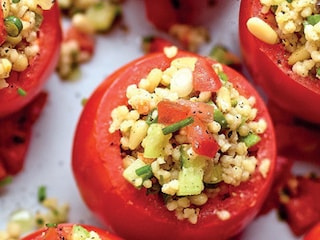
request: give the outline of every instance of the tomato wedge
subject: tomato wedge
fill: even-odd
[[[301,77],[292,71],[288,63],[289,53],[285,51],[281,43],[272,45],[262,42],[251,34],[247,28],[246,23],[249,18],[256,16],[261,18],[266,21],[272,26],[274,25],[273,21],[274,17],[270,14],[261,15],[261,5],[260,0],[242,0],[240,5],[239,22],[240,45],[244,61],[255,83],[262,88],[270,99],[284,109],[303,119],[316,123],[320,123],[320,108],[314,105],[320,101],[320,81],[309,77]]]
[[[120,105],[126,105],[126,90],[128,85],[136,84],[154,68],[167,69],[172,60],[179,57],[196,57],[201,59],[203,57],[179,50],[177,56],[170,59],[163,53],[155,53],[144,56],[124,66],[106,78],[89,99],[85,106],[78,123],[74,138],[72,158],[72,168],[76,182],[82,197],[87,205],[98,218],[120,236],[126,239],[213,239],[227,239],[243,230],[248,223],[252,221],[259,211],[267,195],[273,180],[276,154],[275,137],[271,121],[266,107],[262,99],[257,92],[243,76],[229,67],[223,66],[224,71],[229,77],[235,88],[243,95],[248,97],[253,95],[256,99],[256,106],[258,110],[258,118],[264,118],[269,126],[267,131],[261,136],[261,140],[257,145],[257,151],[256,155],[259,163],[266,158],[271,159],[269,173],[265,179],[258,170],[252,174],[252,179],[237,186],[221,185],[222,190],[216,198],[209,199],[206,205],[202,205],[197,224],[191,224],[187,221],[177,220],[176,216],[166,208],[162,199],[159,195],[153,194],[146,195],[145,191],[140,191],[135,188],[123,178],[122,174],[124,170],[120,150],[120,133],[116,131],[110,135],[109,128],[111,121],[111,110]],[[231,214],[230,219],[222,220],[215,214],[218,208],[228,210]],[[211,64],[216,62],[206,58]]]
[[[23,169],[25,157],[28,151],[29,146],[32,133],[32,129],[33,125],[39,117],[47,101],[47,93],[41,91],[33,100],[20,110],[10,115],[0,119],[0,124],[1,128],[0,135],[0,181],[6,177],[14,175],[18,173]]]
[[[89,231],[93,231],[99,235],[102,240],[121,240],[121,238],[114,235],[106,230],[101,229],[97,227],[92,226],[83,224],[79,224],[63,223],[64,224],[59,224],[55,226],[42,228],[22,238],[22,240],[57,240],[62,239],[69,240],[72,233],[72,229],[75,225],[78,226],[82,227],[86,230]]]
[[[60,52],[60,44],[62,40],[62,37],[60,21],[60,12],[57,1],[51,9],[43,12],[43,21],[40,29],[38,41],[39,41],[40,51],[38,55],[34,57],[28,68],[24,71],[20,73],[16,72],[11,72],[10,78],[6,79],[9,84],[9,86],[0,90],[0,102],[2,102],[0,109],[0,117],[8,115],[19,110],[28,103],[42,90],[44,85],[54,71]],[[25,96],[20,96],[17,89],[22,89],[26,92]]]

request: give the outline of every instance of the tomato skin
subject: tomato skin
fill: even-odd
[[[265,180],[258,172],[253,174],[253,180],[236,187],[222,185],[222,193],[201,208],[198,224],[193,225],[186,221],[179,221],[172,212],[168,211],[160,198],[156,195],[146,195],[145,191],[136,189],[122,177],[122,159],[120,155],[120,132],[111,133],[107,132],[111,122],[110,112],[118,105],[126,104],[125,90],[129,84],[136,83],[152,69],[156,67],[163,69],[169,66],[170,62],[163,53],[155,53],[141,58],[126,65],[111,75],[100,85],[89,99],[80,117],[74,139],[72,159],[72,168],[76,182],[82,197],[89,208],[100,220],[120,236],[126,239],[146,239],[152,235],[152,239],[212,239],[213,235],[217,240],[226,239],[240,232],[257,214],[271,186],[274,171],[276,151],[272,124],[266,108],[262,100],[252,86],[238,73],[228,67],[224,67],[225,73],[229,75],[237,89],[246,96],[253,94],[257,99],[257,105],[259,109],[259,117],[263,116],[266,120],[269,127],[259,144],[258,159],[260,160],[266,157],[271,159],[270,172]],[[216,209],[227,209],[233,215],[229,220],[220,221],[215,213]],[[190,53],[179,51],[177,57],[188,56],[197,56]],[[227,195],[231,192],[236,195]],[[244,198],[239,198],[240,194]]]
[[[61,236],[65,237],[69,235],[70,233],[74,224],[68,223],[62,223],[64,224],[59,224],[55,227],[45,227],[34,232],[22,238],[22,240],[53,240],[66,239]],[[101,229],[97,227],[81,224],[76,224],[83,227],[89,231],[93,231],[97,233],[100,237],[103,240],[121,240],[121,238],[115,235],[114,235],[106,230]]]
[[[31,138],[33,125],[40,116],[43,109],[47,101],[47,93],[41,92],[29,103],[20,110],[10,115],[0,119],[0,124],[1,128],[0,135],[0,180],[10,175],[14,175],[20,172],[24,165],[25,157],[27,153]]]
[[[150,22],[157,28],[164,31],[168,31],[172,25],[177,24],[184,24],[199,25],[203,21],[201,18],[202,14],[210,5],[208,0],[200,0],[196,1],[192,0],[177,0],[179,1],[165,0],[158,1],[150,0],[144,0],[145,8],[147,17]]]
[[[304,237],[303,240],[318,240],[320,237],[320,223],[316,224]]]
[[[261,87],[269,98],[284,109],[303,119],[316,123],[320,123],[320,108],[314,106],[320,101],[320,81],[309,77],[308,78],[300,77],[292,71],[287,61],[289,54],[286,52],[281,44],[270,45],[263,42],[254,37],[248,30],[246,26],[247,20],[253,16],[259,16],[260,13],[261,5],[259,0],[242,0],[240,5],[239,22],[239,27],[240,45],[244,61],[255,83]],[[272,25],[272,20],[263,18],[266,16],[260,16]]]
[[[32,61],[27,69],[20,73],[16,72],[12,72],[10,77],[7,80],[10,86],[0,90],[0,102],[5,103],[0,106],[0,117],[8,115],[19,110],[29,102],[42,90],[44,85],[54,70],[60,53],[60,44],[62,40],[62,37],[60,21],[60,12],[57,3],[49,10],[43,12],[44,19],[40,29],[39,38],[40,52]],[[27,92],[27,96],[20,96],[17,91],[18,88],[21,88]]]

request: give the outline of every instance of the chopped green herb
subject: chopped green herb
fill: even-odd
[[[285,0],[289,3],[292,3],[294,1],[292,0]]]
[[[152,169],[150,165],[147,165],[143,166],[135,170],[135,171],[137,175],[137,176],[142,177],[143,180],[150,179],[153,175]]]
[[[22,31],[23,27],[22,21],[18,18],[14,16],[7,16],[4,21],[5,25],[6,31],[7,32],[9,36],[13,37],[17,37],[20,33]]]
[[[46,198],[47,197],[46,194],[46,187],[44,186],[40,186],[38,189],[38,200],[39,202],[43,202]]]
[[[12,0],[12,3],[19,3],[21,1],[19,0]]]
[[[6,185],[11,183],[13,178],[11,177],[13,176],[8,176],[0,180],[0,187],[2,187]]]
[[[46,227],[51,228],[56,228],[57,226],[57,224],[55,223],[48,223],[47,222]]]
[[[18,88],[17,91],[20,96],[26,96],[27,94],[27,93],[24,89],[20,88]]]
[[[261,139],[260,136],[256,135],[258,134],[251,133],[249,134],[243,138],[242,137],[242,141],[246,144],[246,146],[249,148],[253,146],[258,143]]]
[[[312,25],[313,26],[316,24],[320,21],[320,14],[313,14],[315,15],[311,15],[307,17],[307,23]]]
[[[214,110],[214,120],[220,124],[221,125],[221,129],[223,129],[227,128],[228,125],[225,117],[221,111],[217,108],[215,109]]]
[[[166,135],[174,132],[184,127],[193,123],[194,121],[195,120],[191,117],[189,117],[187,118],[172,124],[162,129],[163,134]]]
[[[224,82],[228,82],[228,78],[227,74],[223,72],[219,72],[218,75],[221,81],[222,80]]]
[[[147,124],[150,125],[154,123],[157,123],[158,119],[158,111],[155,109],[151,111],[148,115],[146,121]]]

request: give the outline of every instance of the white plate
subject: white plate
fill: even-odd
[[[99,36],[97,40],[96,52],[92,61],[81,67],[82,74],[80,80],[75,82],[63,82],[54,73],[45,88],[50,93],[48,103],[33,130],[33,137],[23,171],[15,177],[13,183],[0,192],[0,230],[5,229],[10,213],[21,208],[30,210],[34,212],[41,209],[37,201],[37,191],[39,186],[43,185],[47,187],[47,195],[58,199],[60,203],[69,203],[71,207],[69,221],[76,223],[84,223],[101,226],[99,223],[85,206],[79,194],[74,181],[70,166],[72,142],[76,124],[82,108],[81,100],[88,97],[101,81],[109,74],[122,65],[142,55],[141,44],[142,36],[153,34],[164,35],[159,33],[147,22],[144,11],[143,1],[127,0],[124,6],[124,22],[128,27],[128,31],[118,28],[107,34]],[[240,55],[238,39],[238,18],[239,0],[225,1],[219,0],[216,7],[207,13],[211,35],[211,42],[201,48],[200,53],[207,55],[214,44],[222,43],[235,53]],[[293,236],[286,224],[278,220],[274,211],[267,215],[257,218],[248,228],[243,235],[242,240],[265,240],[274,239],[291,240],[298,239]]]

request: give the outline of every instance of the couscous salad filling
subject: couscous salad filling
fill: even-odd
[[[163,70],[155,68],[137,84],[129,85],[126,90],[127,104],[114,108],[111,114],[112,122],[109,129],[110,133],[121,131],[120,143],[124,168],[123,177],[135,187],[141,189],[145,188],[148,194],[156,193],[163,196],[167,209],[174,212],[179,220],[186,220],[196,225],[201,206],[206,204],[209,198],[214,198],[221,184],[238,186],[247,181],[257,169],[264,178],[267,176],[270,164],[270,159],[264,159],[259,166],[255,153],[257,144],[268,127],[265,119],[257,117],[258,111],[255,107],[255,96],[245,97],[239,93],[225,73],[221,64],[217,63],[212,65],[202,62],[203,59],[191,56],[174,58],[178,49],[169,46],[165,51],[166,56],[172,59],[170,66]],[[231,213],[223,209],[216,212],[221,220],[227,220]]]
[[[275,21],[266,20],[259,17],[253,17],[248,20],[247,25],[250,32],[263,41],[270,44],[282,43],[285,48],[290,54],[288,60],[288,64],[292,67],[292,71],[303,77],[310,76],[320,79],[320,2],[317,0],[260,0],[262,6],[261,13],[267,15],[271,13]]]
[[[0,31],[2,32],[0,42],[0,89],[10,86],[9,85],[6,80],[10,75],[11,71],[22,72],[27,68],[32,60],[39,52],[39,46],[37,41],[38,37],[38,32],[43,19],[43,10],[48,10],[53,6],[54,2],[53,0],[35,0],[31,1],[25,0],[1,0],[1,6],[3,21],[0,25]]]

